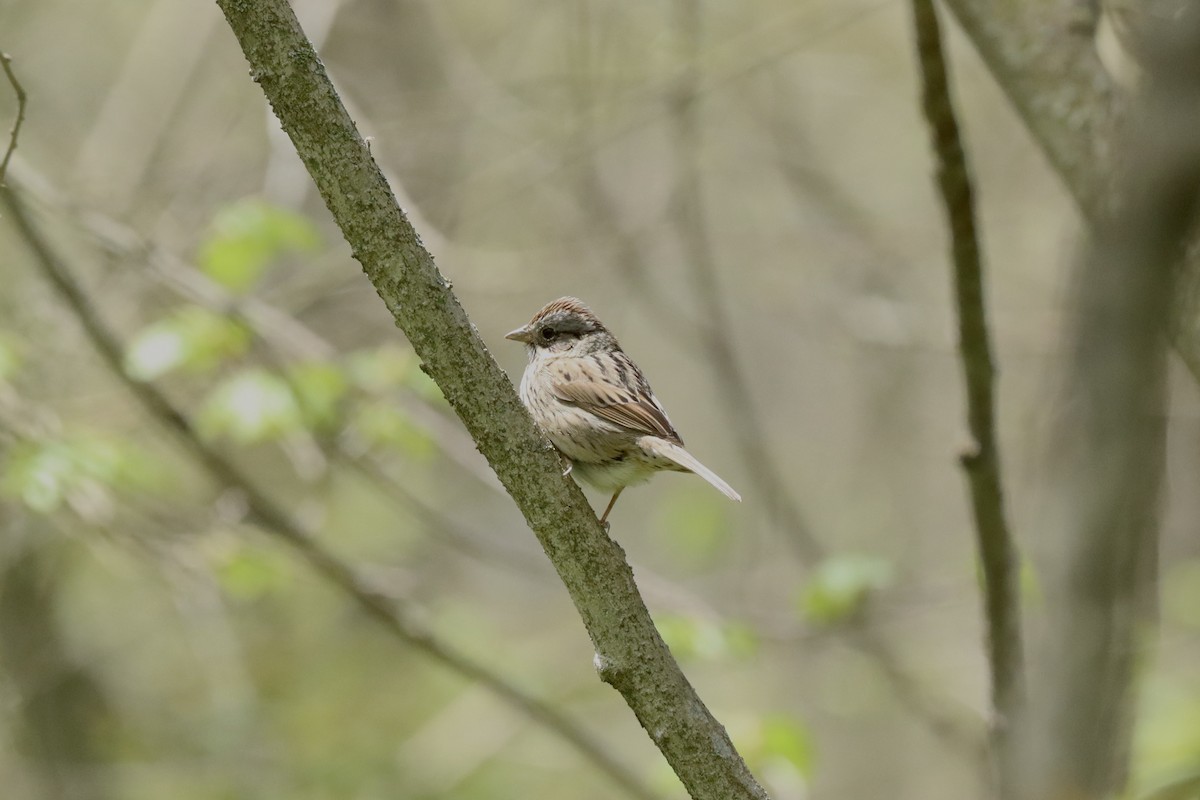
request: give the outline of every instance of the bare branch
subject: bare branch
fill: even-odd
[[[1019,558],[1005,516],[995,418],[994,366],[984,296],[983,268],[971,179],[952,100],[939,23],[932,0],[913,0],[912,5],[922,84],[922,103],[937,161],[937,179],[950,233],[960,352],[963,367],[969,428],[974,441],[960,459],[970,487],[978,547],[982,566],[985,616],[992,687],[992,731],[993,758],[1002,765],[1008,761],[1010,726],[1022,697],[1023,669],[1019,588]],[[1001,798],[1012,798],[1014,788],[1007,782],[1008,769],[998,769],[998,793]]]
[[[1095,20],[1079,0],[1019,0],[999,4],[985,0],[945,0],[1067,187],[1095,235],[1082,287],[1076,347],[1089,361],[1073,375],[1073,402],[1086,406],[1083,414],[1072,408],[1068,417],[1080,427],[1061,438],[1086,452],[1071,452],[1068,467],[1079,472],[1061,492],[1064,498],[1077,494],[1075,509],[1061,508],[1054,535],[1066,524],[1072,533],[1063,560],[1077,564],[1064,579],[1066,598],[1050,606],[1062,614],[1051,631],[1056,650],[1048,664],[1050,685],[1035,691],[1031,672],[1029,746],[1019,764],[1040,798],[1065,788],[1080,792],[1120,785],[1124,778],[1131,714],[1128,703],[1135,619],[1146,603],[1157,559],[1153,513],[1161,469],[1161,434],[1152,420],[1162,407],[1160,354],[1136,325],[1151,322],[1138,304],[1150,304],[1194,378],[1200,380],[1200,254],[1194,230],[1186,232],[1193,247],[1181,260],[1179,209],[1188,204],[1178,182],[1190,180],[1187,147],[1151,138],[1146,125],[1125,112],[1130,101],[1105,71],[1093,41]],[[1158,157],[1180,172],[1172,181],[1158,172],[1133,180],[1133,165],[1114,163],[1114,143],[1123,123],[1140,126],[1126,154],[1145,172]],[[1159,103],[1149,106],[1164,135],[1178,135],[1178,126],[1197,122],[1194,108],[1185,97],[1174,120]],[[1174,290],[1162,298],[1163,267],[1171,262],[1179,267]],[[1161,34],[1184,37],[1197,33],[1173,22]],[[1194,66],[1176,64],[1177,78],[1194,79]],[[1111,412],[1120,404],[1132,414],[1122,426]],[[1192,54],[1200,44],[1194,39],[1180,49]],[[1136,347],[1143,363],[1132,363]],[[1108,308],[1108,322],[1096,309]],[[1154,55],[1176,58],[1179,51]]]
[[[218,484],[235,488],[244,494],[252,519],[266,531],[286,542],[319,574],[342,591],[401,641],[413,646],[468,679],[480,683],[542,725],[561,736],[634,797],[651,800],[657,796],[609,753],[603,744],[552,707],[437,639],[408,608],[370,586],[367,581],[313,538],[309,530],[259,488],[249,474],[203,440],[183,411],[153,384],[132,379],[123,368],[123,344],[95,308],[69,268],[34,225],[20,199],[8,188],[0,188],[0,199],[7,207],[19,233],[33,253],[36,265],[72,311],[109,368],[147,412],[174,434],[181,445]]]
[[[714,383],[729,414],[728,423],[734,428],[735,438],[744,449],[744,460],[755,484],[767,499],[772,518],[789,534],[798,553],[808,562],[818,561],[823,555],[823,549],[800,510],[788,497],[788,488],[782,484],[766,444],[767,437],[761,425],[735,345],[735,333],[721,296],[712,242],[708,236],[698,162],[699,139],[698,108],[700,93],[699,57],[700,13],[698,0],[676,0],[683,42],[689,60],[669,101],[679,162],[673,204],[674,214],[704,321],[698,332],[702,338],[705,352],[721,379]]]
[[[944,0],[949,7],[1063,181],[1085,218],[1093,223],[1102,217],[1102,199],[1111,195],[1105,190],[1113,147],[1112,142],[1128,100],[1103,67],[1093,41],[1094,20],[1080,14],[1087,4],[1078,0],[1021,0],[1000,4],[985,0]],[[1200,247],[1194,247],[1181,270],[1179,289],[1168,324],[1172,344],[1195,379],[1200,381]]]
[[[944,0],[975,45],[985,62],[1074,198],[1085,217],[1094,219],[1100,212],[1112,146],[1113,120],[1120,114],[1123,100],[1101,63],[1092,39],[1094,22],[1083,15],[1085,4],[1077,0],[1011,0],[1002,4],[988,0]]]
[[[218,0],[263,90],[369,278],[434,379],[525,516],[570,593],[596,648],[595,663],[602,679],[617,688],[694,798],[763,798],[767,795],[750,773],[723,728],[709,712],[686,679],[650,619],[621,549],[605,535],[580,489],[563,473],[559,458],[533,424],[503,372],[497,366],[398,205],[285,0]]]
[[[681,31],[689,59],[671,102],[671,117],[677,145],[677,183],[674,199],[674,219],[686,255],[690,277],[700,303],[703,322],[695,325],[695,333],[716,376],[717,395],[735,432],[735,438],[754,485],[767,499],[772,522],[788,535],[798,555],[809,565],[827,557],[825,547],[812,530],[770,453],[769,438],[754,407],[754,398],[735,345],[733,326],[723,300],[713,242],[709,239],[699,152],[701,144],[698,114],[702,83],[699,68],[701,25],[698,0],[675,0]],[[899,702],[938,737],[964,750],[973,761],[980,755],[978,727],[974,720],[924,689],[903,667],[899,658],[866,622],[848,630],[848,640],[858,651],[868,655],[890,683]]]
[[[1110,797],[1122,794],[1127,775],[1133,710],[1130,692],[1143,641],[1143,610],[1156,587],[1158,508],[1165,465],[1165,341],[1162,335],[1187,241],[1194,241],[1200,201],[1200,142],[1195,137],[1200,111],[1200,9],[1193,3],[1156,41],[1156,72],[1149,72],[1146,91],[1131,108],[1109,195],[1100,201],[1107,210],[1094,226],[1078,276],[1067,402],[1056,431],[1055,506],[1044,531],[1061,541],[1063,571],[1050,598],[1046,658],[1030,688],[1030,701],[1021,733],[1022,761],[1015,773],[1027,784],[1023,796],[1038,800],[1067,797]]]
[[[4,185],[6,172],[13,153],[17,146],[19,133],[24,120],[26,107],[27,96],[23,87],[16,77],[11,66],[11,57],[6,53],[0,52],[0,65],[14,91],[17,101],[17,113],[10,133],[9,142],[2,160],[0,160],[0,186]]]

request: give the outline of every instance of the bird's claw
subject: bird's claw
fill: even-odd
[[[566,469],[562,473],[563,477],[567,477],[572,473],[574,465],[573,462],[568,462]]]

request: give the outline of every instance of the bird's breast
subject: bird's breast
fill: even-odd
[[[634,447],[635,435],[624,429],[570,403],[564,402],[553,392],[552,377],[536,359],[527,368],[522,378],[520,389],[521,398],[535,420],[558,450],[573,461],[586,463],[623,459]]]

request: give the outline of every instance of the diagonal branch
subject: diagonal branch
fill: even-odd
[[[564,738],[632,796],[652,800],[657,796],[612,756],[604,745],[561,713],[440,640],[420,623],[413,613],[372,587],[349,566],[323,547],[299,521],[258,487],[249,474],[204,441],[182,410],[153,384],[132,379],[124,370],[122,343],[91,302],[65,262],[57,255],[29,217],[24,206],[12,189],[0,187],[0,201],[8,208],[12,220],[34,256],[38,268],[70,308],[109,368],[147,412],[174,434],[181,445],[217,483],[235,487],[245,495],[251,518],[268,532],[287,542],[317,573],[337,587],[398,638],[468,679],[482,684],[519,710]]]
[[[960,352],[964,374],[969,429],[974,442],[960,459],[969,483],[982,570],[993,710],[991,734],[994,758],[1000,763],[1007,762],[1010,726],[1021,698],[1023,666],[1017,552],[1005,516],[995,418],[994,367],[984,299],[983,268],[971,178],[953,105],[939,23],[932,0],[913,0],[912,5],[922,85],[922,103],[938,164],[937,179],[950,233]],[[998,770],[1000,798],[1012,798],[1012,787],[1005,782],[1009,770]]]
[[[252,70],[357,258],[420,358],[525,516],[570,593],[596,649],[595,663],[602,679],[616,687],[694,798],[763,798],[767,796],[740,758],[725,730],[702,703],[653,625],[621,549],[605,535],[579,488],[563,472],[559,458],[534,425],[401,210],[285,0],[218,0]]]

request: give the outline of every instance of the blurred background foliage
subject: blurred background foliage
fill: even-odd
[[[682,3],[607,4],[588,0],[295,0],[295,8],[411,218],[495,355],[516,379],[525,356],[501,336],[561,293],[585,297],[646,370],[692,450],[742,490],[747,502],[733,507],[698,480],[668,475],[624,497],[613,521],[666,640],[774,797],[979,797],[978,742],[987,708],[978,583],[965,489],[955,456],[966,440],[942,225],[918,106],[907,4],[893,0],[703,3],[698,34],[683,23]],[[379,590],[419,616],[436,637],[575,719],[664,798],[684,792],[618,697],[596,679],[584,630],[534,540],[364,280],[272,117],[213,3],[10,0],[0,7],[0,40],[30,93],[28,119],[8,182],[122,344],[125,375],[154,385],[184,411],[204,445],[228,456]],[[581,753],[496,695],[391,637],[254,523],[243,490],[205,469],[108,369],[15,227],[0,221],[0,773],[7,798],[615,798],[629,796]],[[1037,579],[1046,544],[1021,535],[1039,500],[1042,437],[1062,360],[1063,285],[1079,223],[1067,198],[971,50],[953,39],[957,85],[978,182],[1000,377],[1001,439],[1013,525],[1026,555],[1026,609],[1035,638],[1042,606]],[[1200,766],[1200,567],[1196,384],[1180,370],[1173,385],[1159,646],[1141,668],[1132,796],[1196,797]],[[682,103],[694,103],[694,140],[679,135]],[[701,231],[678,213],[682,202],[699,204]],[[695,260],[711,259],[715,293]],[[4,126],[16,104],[0,90]],[[731,368],[714,336],[737,355]]]

